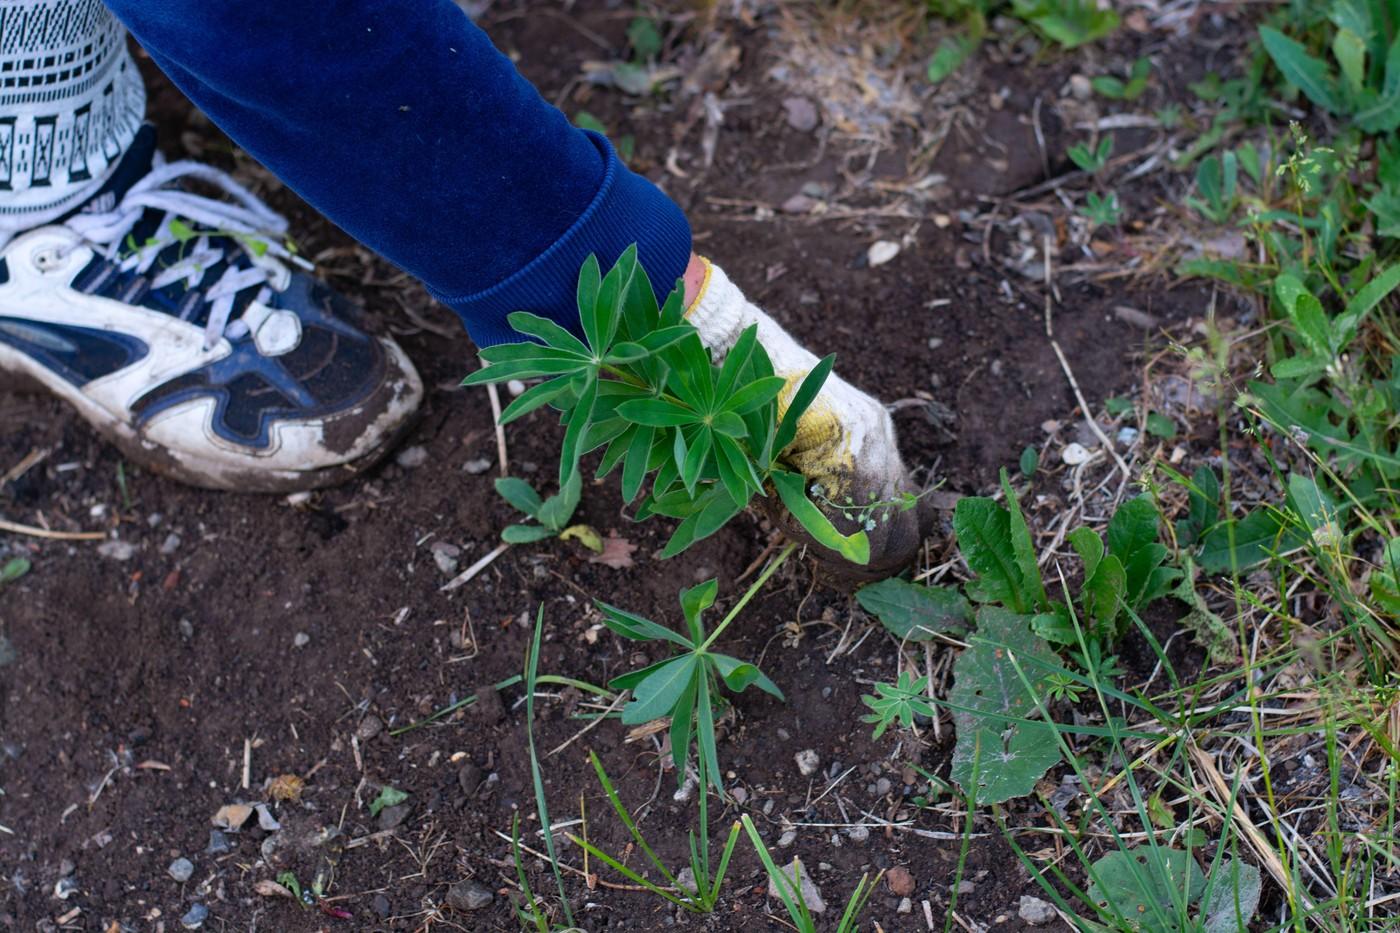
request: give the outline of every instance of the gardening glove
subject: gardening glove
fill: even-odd
[[[811,481],[813,498],[843,534],[865,529],[871,544],[870,562],[863,566],[853,565],[801,532],[800,525],[778,509],[780,527],[817,548],[817,553],[843,577],[854,580],[880,578],[903,570],[916,556],[932,511],[922,508],[903,510],[890,505],[867,512],[864,507],[871,502],[888,502],[907,492],[919,492],[901,461],[892,420],[882,403],[831,373],[810,407],[802,414],[794,440],[783,453],[783,460]],[[780,417],[800,382],[819,361],[764,312],[747,300],[719,267],[704,259],[705,278],[685,316],[717,359],[724,356],[748,326],[757,325],[756,337],[771,359],[776,374],[787,379],[787,387],[779,396]]]

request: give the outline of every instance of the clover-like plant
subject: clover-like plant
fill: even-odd
[[[858,564],[869,561],[869,543],[863,531],[844,536],[807,497],[803,477],[782,467],[779,457],[796,435],[799,418],[811,404],[831,370],[834,357],[825,358],[794,386],[777,375],[752,326],[743,331],[720,365],[715,364],[694,327],[684,320],[683,295],[677,287],[661,307],[633,246],[604,277],[594,256],[581,269],[577,292],[582,338],[555,322],[527,312],[515,312],[507,319],[528,341],[485,348],[480,354],[487,365],[464,381],[468,385],[545,377],[509,404],[500,419],[504,424],[549,404],[560,411],[565,430],[559,467],[560,488],[575,482],[581,456],[602,448],[599,477],[621,467],[622,492],[628,503],[639,498],[650,477],[650,487],[636,511],[637,521],[659,514],[680,520],[661,556],[671,557],[725,525],[756,496],[767,496],[770,483],[792,515],[816,541]]]

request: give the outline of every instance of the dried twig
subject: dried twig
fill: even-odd
[[[1051,339],[1051,345],[1069,382],[1086,421],[1092,431],[1115,462],[1127,481],[1132,479],[1131,470],[1114,448],[1112,443],[1097,422],[1081,390],[1065,356],[1057,340]]]
[[[488,382],[487,389],[492,411],[492,416],[496,439],[500,472],[502,477],[508,476],[508,459],[504,428],[501,422],[502,408],[496,384]]]
[[[107,532],[62,532],[11,522],[0,517],[0,531],[53,540],[83,541],[107,539]]]
[[[440,592],[448,592],[454,590],[470,581],[509,548],[508,544],[502,543],[440,588]]]

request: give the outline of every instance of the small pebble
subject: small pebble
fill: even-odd
[[[1022,895],[1019,903],[1018,916],[1027,923],[1033,926],[1040,926],[1054,921],[1058,916],[1053,906],[1049,903],[1039,898],[1028,895]]]
[[[464,471],[472,475],[479,475],[486,472],[491,469],[493,461],[486,458],[475,458],[466,461],[463,465]]]
[[[400,450],[395,459],[397,464],[406,469],[412,469],[423,465],[428,460],[428,451],[422,446],[413,446]]]
[[[901,250],[900,244],[894,241],[883,240],[872,243],[867,252],[867,259],[869,266],[873,268],[887,263],[897,257]]]
[[[795,857],[791,863],[779,869],[790,882],[795,882],[798,889],[799,897],[811,912],[819,914],[825,912],[826,906],[819,889],[810,877],[809,872],[800,859]],[[771,898],[782,899],[776,880],[770,876],[768,886],[768,893]]]
[[[447,902],[450,907],[463,911],[476,911],[488,906],[494,900],[494,893],[489,889],[475,881],[462,881],[452,886],[449,890],[447,896]]]
[[[676,875],[676,886],[693,894],[698,893],[698,886],[695,880],[693,869],[688,866],[681,869]]]
[[[524,382],[518,379],[511,379],[506,383],[507,391],[513,396],[518,397],[526,391],[526,387]]]
[[[887,872],[885,878],[891,892],[897,896],[912,896],[916,886],[914,877],[906,867],[896,866]]]
[[[107,540],[98,545],[96,549],[100,555],[117,561],[127,561],[135,555],[137,547],[134,543],[120,540]]]
[[[1087,100],[1093,95],[1092,84],[1089,78],[1082,74],[1073,74],[1069,80],[1071,94],[1077,99],[1083,101]]]
[[[1089,451],[1081,444],[1077,442],[1072,442],[1064,447],[1061,456],[1062,461],[1067,465],[1072,466],[1076,466],[1084,463],[1088,461],[1090,457]]]
[[[734,788],[732,792],[732,796],[735,802],[742,805],[748,800],[748,792],[743,786]]]
[[[209,837],[209,843],[204,853],[211,855],[223,855],[233,850],[227,835],[223,831],[216,829],[211,829]]]
[[[1117,431],[1116,440],[1119,445],[1126,447],[1130,447],[1136,440],[1139,433],[1137,428],[1130,426],[1124,426]]]
[[[160,547],[160,554],[168,556],[176,552],[180,547],[182,540],[178,534],[169,533]]]
[[[294,648],[301,648],[306,646],[310,641],[310,636],[304,632],[299,632],[294,635],[293,644]]]
[[[793,96],[783,100],[782,105],[785,111],[788,125],[799,132],[810,132],[817,127],[819,120],[817,109],[813,101],[805,97]]]
[[[910,914],[912,911],[912,900],[908,897],[903,897],[900,901],[896,909],[898,914]]]
[[[451,576],[456,573],[459,563],[458,559],[461,553],[460,548],[447,542],[433,542],[430,549],[433,559],[439,570],[446,576]]]
[[[181,917],[180,922],[183,927],[187,929],[197,929],[201,927],[207,918],[209,914],[208,908],[201,904],[194,904],[185,915]]]
[[[410,814],[412,809],[412,803],[405,802],[397,805],[383,808],[379,814],[377,823],[379,831],[388,831],[396,828],[404,822]]]
[[[78,891],[79,887],[78,884],[74,878],[65,876],[59,879],[54,886],[53,896],[60,900],[66,900]]]
[[[851,842],[858,844],[862,844],[869,840],[870,835],[870,831],[868,827],[864,825],[854,825],[848,830],[847,835]]]
[[[876,795],[882,797],[889,794],[892,788],[892,783],[888,778],[882,777],[876,781]]]
[[[778,842],[779,848],[785,848],[789,847],[795,843],[797,836],[796,830],[790,829],[783,833],[780,837]]]
[[[377,895],[373,898],[372,905],[377,915],[382,919],[387,919],[392,912],[392,906],[389,900],[382,893]]]
[[[355,736],[362,742],[366,742],[376,737],[382,730],[384,722],[376,715],[368,713],[356,728]]]
[[[975,892],[976,888],[975,883],[966,879],[962,879],[957,886],[957,895],[964,896],[970,895]]]
[[[181,857],[176,859],[170,863],[167,870],[169,875],[178,883],[185,883],[192,877],[194,870],[194,865],[189,859]]]
[[[805,777],[810,777],[817,773],[820,765],[820,759],[817,753],[811,749],[806,749],[799,752],[794,756],[800,773]]]
[[[469,795],[474,794],[481,782],[482,776],[480,768],[474,762],[468,761],[460,767],[457,776],[458,782],[463,792]]]

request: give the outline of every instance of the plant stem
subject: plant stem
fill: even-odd
[[[700,652],[707,651],[739,613],[779,567],[793,552],[798,546],[794,543],[788,543],[780,553],[770,562],[700,647]]]

